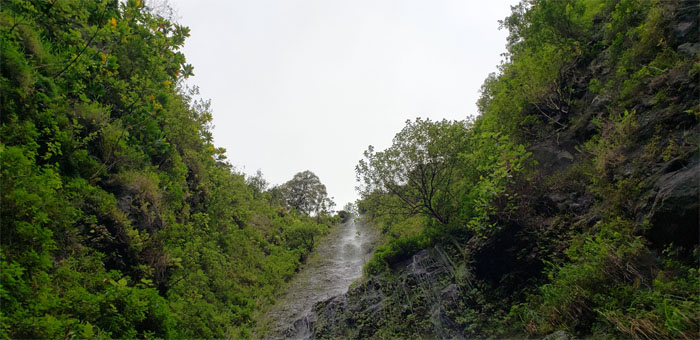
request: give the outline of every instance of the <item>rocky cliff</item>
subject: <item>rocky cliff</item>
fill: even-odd
[[[311,328],[314,338],[448,338],[552,336],[618,336],[636,338],[691,338],[698,335],[698,291],[697,268],[700,221],[699,97],[700,51],[698,20],[700,5],[695,1],[626,1],[602,4],[580,35],[565,31],[565,25],[548,24],[576,40],[577,55],[558,67],[554,85],[521,107],[520,117],[539,117],[521,124],[513,135],[525,145],[536,163],[524,177],[509,185],[507,194],[517,198],[517,217],[494,214],[491,218],[499,227],[489,235],[458,233],[438,240],[378,274],[370,275],[347,293],[317,304]],[[515,8],[509,22],[519,19],[521,28],[532,29],[541,14],[560,2],[534,1],[531,6]],[[496,100],[516,100],[522,83],[508,91],[508,99],[491,94],[479,120],[490,119]],[[519,79],[506,66],[493,82],[504,82]],[[526,57],[514,47],[508,65],[521,65]]]

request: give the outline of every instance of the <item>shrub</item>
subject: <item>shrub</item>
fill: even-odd
[[[420,235],[412,237],[393,239],[387,244],[376,248],[372,259],[366,264],[364,269],[366,273],[372,275],[377,274],[387,269],[392,265],[408,259],[418,251],[428,246],[428,242],[424,236]]]
[[[575,239],[566,253],[571,261],[550,270],[551,283],[541,286],[538,294],[532,296],[528,302],[514,307],[511,314],[518,316],[524,329],[530,333],[542,335],[561,329],[583,335],[592,331],[637,339],[668,338],[689,338],[698,333],[700,300],[697,293],[700,288],[697,269],[686,267],[668,256],[666,262],[659,266],[653,260],[653,254],[645,245],[642,237],[634,235],[635,223],[618,219],[599,224],[596,234],[583,235]]]

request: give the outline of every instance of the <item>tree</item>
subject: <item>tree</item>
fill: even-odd
[[[318,238],[327,228],[322,228],[319,224],[311,222],[299,222],[290,226],[285,233],[286,242],[291,249],[298,248],[302,248],[308,252],[312,251]]]
[[[355,203],[349,202],[344,205],[343,210],[344,210],[352,214],[357,215],[357,206]]]
[[[351,203],[349,202],[344,205],[343,209],[337,212],[337,216],[340,217],[342,223],[344,223],[348,221],[352,218],[359,215],[357,206],[355,203]]]
[[[246,182],[250,187],[254,189],[255,193],[258,194],[265,192],[270,184],[264,177],[262,172],[259,168],[254,176],[249,176],[246,178]]]
[[[407,120],[405,128],[394,137],[392,146],[381,152],[375,152],[371,145],[364,154],[366,159],[360,161],[356,168],[357,178],[363,184],[358,188],[364,200],[378,197],[377,192],[391,197],[378,198],[377,203],[386,205],[383,208],[386,213],[408,215],[425,214],[444,224],[448,224],[452,216],[458,212],[458,155],[467,139],[470,123],[444,120],[435,122],[418,118],[414,121]]]
[[[320,181],[317,175],[307,169],[306,171],[295,174],[293,178],[280,187],[281,195],[288,206],[295,208],[304,214],[308,215],[315,214],[317,215],[322,212],[326,212],[332,209],[335,204],[327,195],[326,187]]]

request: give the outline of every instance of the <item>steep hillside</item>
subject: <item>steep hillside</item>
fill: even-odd
[[[268,191],[261,175],[247,178],[227,164],[223,149],[213,146],[211,130],[212,116],[207,102],[195,101],[196,90],[183,87],[183,80],[194,72],[180,51],[189,30],[168,20],[165,7],[158,13],[137,0],[9,1],[0,2],[0,174],[1,214],[0,261],[0,338],[215,338],[247,336],[253,311],[270,302],[284,281],[292,276],[303,258],[313,247],[313,239],[336,220],[327,215],[326,189],[310,171],[301,179],[312,184],[314,195],[292,190],[299,179]],[[315,218],[307,216],[313,208]]]
[[[370,147],[356,170],[363,186],[360,207],[385,236],[385,245],[376,250],[374,259],[365,267],[367,279],[344,295],[316,305],[317,322],[311,327],[316,338],[362,338],[441,337],[454,338],[566,336],[649,339],[663,338],[692,339],[700,337],[699,218],[700,73],[699,2],[654,0],[592,1],[533,0],[521,3],[502,23],[509,31],[507,58],[498,72],[485,81],[479,103],[480,115],[475,121],[453,122],[412,121],[396,136],[392,147],[379,152]]]

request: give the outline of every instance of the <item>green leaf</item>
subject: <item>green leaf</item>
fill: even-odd
[[[94,330],[92,325],[88,322],[85,322],[87,323],[83,326],[82,333],[82,337],[88,339],[93,337],[94,335]]]

